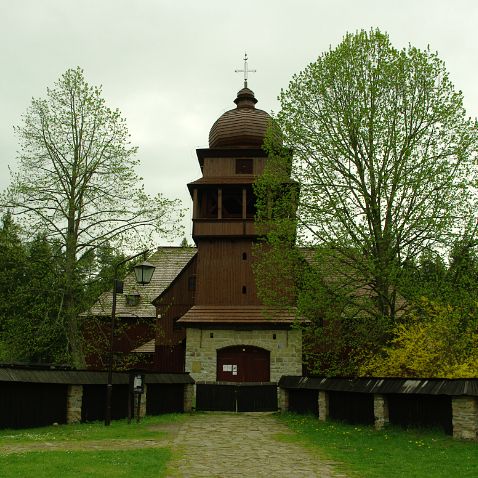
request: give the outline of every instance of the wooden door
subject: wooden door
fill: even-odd
[[[232,346],[217,350],[217,381],[242,382],[269,382],[270,378],[270,352],[262,348],[250,346]]]

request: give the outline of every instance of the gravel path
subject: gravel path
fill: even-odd
[[[167,477],[198,478],[202,477],[213,478],[257,477],[280,478],[322,477],[325,478],[346,476],[333,470],[333,465],[320,459],[307,449],[297,444],[276,440],[277,435],[294,433],[269,414],[252,413],[231,414],[215,413],[193,415],[182,424],[171,444],[173,449],[181,452],[181,458],[170,464],[171,474]]]

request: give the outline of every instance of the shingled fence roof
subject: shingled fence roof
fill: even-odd
[[[0,365],[0,382],[13,382],[36,383],[58,384],[79,385],[105,385],[107,381],[107,371],[67,370],[47,368],[29,367],[4,366]],[[146,384],[191,384],[195,382],[188,373],[157,373],[141,372],[145,374],[145,380]],[[113,372],[113,384],[121,385],[125,385],[129,383],[129,376],[130,372]]]
[[[445,395],[459,396],[463,395],[472,396],[478,396],[478,379],[461,379],[421,378],[412,379],[402,378],[335,378],[313,377],[291,376],[282,376],[278,384],[281,387],[287,389],[308,389],[335,392],[351,392],[381,394],[412,394]]]

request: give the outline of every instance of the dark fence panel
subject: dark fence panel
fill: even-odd
[[[236,388],[237,404],[237,411],[242,412],[277,411],[278,407],[277,398],[277,387],[275,384],[267,385],[248,385],[242,384]]]
[[[81,417],[82,421],[91,421],[104,420],[105,416],[106,400],[106,384],[100,385],[83,385],[82,413]],[[128,397],[129,389],[128,385],[114,385],[112,390],[111,417],[114,420],[128,417]]]
[[[236,386],[234,385],[212,384],[196,384],[196,409],[202,411],[236,411],[236,394],[235,392]]]
[[[300,389],[288,389],[289,397],[288,396],[289,404],[289,411],[301,414],[313,414],[318,415],[318,390]]]
[[[67,385],[61,384],[28,383],[18,382],[0,382],[0,428],[24,428],[50,425],[54,423],[62,424],[66,422]]]
[[[203,411],[235,411],[239,412],[262,411],[277,411],[277,386],[274,384],[250,384],[246,383],[238,384],[225,384],[218,383],[214,384],[196,384],[196,409]]]
[[[440,428],[446,433],[451,435],[453,433],[452,422],[452,397],[443,395],[416,395],[388,394],[389,416],[390,423],[405,427],[429,427]]]
[[[146,411],[147,415],[156,415],[165,413],[184,412],[184,384],[148,384],[147,386]]]
[[[374,424],[374,403],[373,394],[348,392],[329,392],[329,415],[331,419],[341,420],[351,424],[360,424],[367,425]]]

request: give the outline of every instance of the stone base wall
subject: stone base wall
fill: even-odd
[[[275,382],[279,380],[282,375],[302,375],[302,336],[300,330],[228,330],[188,328],[186,338],[186,364],[185,368],[196,381],[216,381],[216,351],[226,346],[244,345],[260,347],[270,351],[270,381]]]
[[[455,438],[476,440],[478,437],[478,397],[462,396],[464,397],[453,397],[452,402],[453,426],[453,435]]]
[[[67,392],[67,420],[66,420],[68,424],[75,423],[79,423],[81,420],[83,389],[83,385],[69,385]]]

